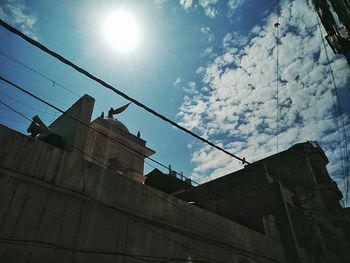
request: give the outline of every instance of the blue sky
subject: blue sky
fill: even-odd
[[[274,22],[278,21],[282,25],[279,29],[280,42],[279,49],[280,72],[279,95],[279,151],[284,150],[296,143],[316,139],[324,149],[330,160],[328,168],[333,178],[342,189],[340,144],[333,113],[332,83],[328,73],[328,63],[317,24],[317,17],[311,6],[305,0],[155,0],[93,1],[40,1],[6,0],[0,3],[0,18],[126,93],[197,133],[249,161],[254,161],[276,153],[276,50]],[[141,135],[156,152],[155,158],[199,182],[205,182],[243,167],[239,162],[171,127],[133,105],[119,117],[133,134],[140,130]],[[30,66],[46,76],[79,94],[88,94],[96,98],[94,117],[110,108],[123,105],[127,102],[4,30],[0,28],[0,52]],[[0,55],[0,70],[1,74],[62,108],[66,108],[76,100],[77,96]],[[107,44],[102,35],[102,23],[111,11],[122,7],[134,16],[140,26],[141,40],[137,49],[127,53],[117,52]],[[30,116],[37,114],[47,123],[53,120],[57,113],[1,83],[0,99]],[[350,70],[344,58],[336,55],[327,47],[343,109],[346,128],[349,132],[350,97],[349,82]],[[27,121],[0,106],[0,122],[24,132],[28,125]]]

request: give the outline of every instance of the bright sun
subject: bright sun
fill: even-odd
[[[140,32],[139,27],[137,22],[132,15],[124,10],[117,10],[112,13],[104,20],[103,29],[103,34],[106,41],[116,50],[120,52],[127,52],[133,50],[138,46],[140,39]]]

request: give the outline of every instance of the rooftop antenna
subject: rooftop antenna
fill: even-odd
[[[278,19],[277,17],[277,21],[274,25],[275,29],[276,27],[276,32],[275,36],[276,40],[276,150],[278,154],[279,140],[278,142],[279,128],[278,124],[279,120],[279,40],[278,31],[280,24],[278,21]]]

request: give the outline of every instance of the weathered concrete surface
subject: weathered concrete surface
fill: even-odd
[[[297,144],[282,152],[268,157],[247,166],[243,169],[208,182],[197,187],[176,194],[176,196],[186,201],[191,201],[200,207],[244,225],[263,233],[265,232],[280,239],[283,245],[287,261],[291,263],[300,262],[350,262],[350,243],[348,237],[350,222],[346,223],[343,209],[339,202],[342,196],[336,184],[330,177],[326,167],[328,160],[323,151],[316,142],[307,142]],[[265,216],[274,218],[272,222],[267,220]]]
[[[278,241],[219,216],[191,205],[179,199],[115,174],[83,159],[79,151],[67,152],[28,137],[0,125],[0,262],[142,262],[131,255],[144,255],[168,258],[188,259],[212,262],[285,262],[282,246]]]
[[[88,126],[90,123],[95,99],[88,95],[84,95],[75,103],[62,115],[49,125],[49,128],[55,133],[62,136],[66,144],[65,147],[67,149],[71,149],[73,145],[79,149],[84,149],[88,134]],[[78,119],[81,123],[77,122]]]
[[[130,133],[124,124],[115,119],[98,117],[90,125],[87,142],[84,149],[85,154],[84,158],[90,162],[98,164],[102,164],[111,169],[138,182],[143,183],[145,179],[144,174],[144,158],[150,156],[156,152],[146,146],[146,141]]]
[[[188,202],[192,202],[196,205],[214,213],[239,223],[262,233],[265,232],[262,219],[264,215],[272,214],[277,208],[278,199],[276,198],[275,187],[272,185],[274,181],[269,182],[268,176],[264,165],[260,164],[256,165],[252,164],[243,169],[230,174],[205,183],[197,187],[174,194],[179,198]]]

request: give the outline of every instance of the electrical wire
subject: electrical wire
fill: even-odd
[[[142,153],[126,144],[115,139],[95,128],[90,126],[78,119],[65,113],[65,111],[42,99],[30,92],[22,88],[10,81],[1,76],[0,75],[0,79],[15,88],[36,99],[48,106],[63,114],[89,129],[90,129],[111,140],[114,143],[116,143],[121,146],[133,151],[141,156],[150,160],[162,167],[168,170],[168,166]],[[193,180],[192,179],[182,175],[183,177],[189,179]],[[136,157],[140,158],[142,157],[140,157],[136,155]],[[195,184],[199,185],[196,181]],[[176,174],[178,174],[177,171]]]
[[[279,131],[279,42],[278,29],[280,25],[277,18],[277,22],[273,25],[276,29],[276,149],[278,154],[279,148],[278,150],[279,144],[279,139],[278,141]]]
[[[126,214],[136,220],[145,227],[144,222],[146,222],[159,228],[165,228],[173,232],[177,232],[183,235],[188,236],[193,239],[199,240],[199,239],[207,243],[235,253],[240,254],[247,256],[249,254],[262,257],[277,262],[281,262],[266,254],[262,252],[264,251],[258,252],[252,251],[242,248],[240,244],[245,240],[238,239],[241,243],[226,243],[222,241],[203,233],[189,231],[175,226],[164,224],[156,220],[151,219],[118,206],[109,204],[99,200],[94,197],[87,194],[83,192],[81,192],[56,185],[55,184],[33,176],[11,169],[0,164],[0,168],[10,171],[13,173],[22,175],[31,179],[32,180],[36,181],[42,185],[43,183],[57,190],[62,191],[67,194],[70,193],[75,196],[81,197],[102,207],[108,208]],[[162,237],[179,245],[185,249],[193,253],[192,248],[185,246],[179,242],[172,239],[167,235],[164,235],[147,227],[148,230]],[[235,255],[230,253],[223,253],[220,255]],[[234,237],[230,236],[230,240]]]
[[[120,142],[98,130],[88,125],[76,118],[67,114],[62,110],[48,102],[42,99],[28,91],[22,88],[8,80],[0,76],[0,79],[9,84],[13,87],[20,90],[30,96],[35,98],[45,104],[64,114],[65,115],[70,118],[82,125],[87,127],[110,139],[114,142],[118,144],[122,145],[140,154],[141,155],[145,156],[144,154],[140,153],[134,149]],[[151,158],[146,156],[146,158],[147,158],[153,161],[162,166],[167,168],[168,167]],[[167,200],[160,196],[150,192],[154,195],[162,199],[163,200]],[[27,117],[15,110],[14,111],[19,113],[19,114],[27,119],[29,119]],[[177,207],[177,205],[173,203],[169,203],[176,207]],[[200,217],[196,219],[203,221]],[[215,228],[217,228],[211,225],[210,225],[211,227]]]
[[[20,112],[16,110],[10,106],[0,100],[0,104],[4,105],[6,107],[14,112],[18,114],[24,118],[30,121],[31,123],[31,119]]]
[[[147,156],[131,147],[121,142],[116,140],[116,139],[109,136],[79,120],[69,115],[68,115],[62,110],[48,102],[47,102],[40,98],[30,92],[23,89],[17,85],[6,79],[0,76],[0,79],[30,96],[53,108],[59,112],[60,112],[65,115],[90,129],[91,129],[106,137],[107,138],[112,140],[112,142],[116,143],[119,145],[123,146],[128,149],[133,151],[142,156],[156,163],[164,168],[168,169],[168,167],[167,166],[152,158]],[[30,120],[30,119],[17,111],[10,107],[12,110],[20,114],[28,120]],[[189,179],[191,178],[181,175],[185,178]],[[199,185],[198,183],[193,181],[195,184]],[[177,171],[176,174],[178,174]]]
[[[90,199],[92,199],[102,205],[106,205],[110,208],[115,208],[115,207],[102,202],[90,196],[82,194],[86,197]],[[74,147],[79,152],[84,155],[84,152],[77,147],[73,145],[73,149]],[[167,238],[167,239],[176,243],[177,243],[183,247],[183,248],[188,249],[188,248],[182,245],[178,242]],[[105,167],[102,163],[102,167],[103,167],[109,170],[114,173],[117,173],[108,167]],[[99,162],[98,160],[91,156],[88,156],[91,158],[98,162]],[[153,232],[164,237],[158,232],[157,232],[150,230]],[[37,180],[41,180],[34,177],[27,175],[26,175]],[[171,202],[168,202],[170,201],[165,199],[163,200],[171,204]],[[126,211],[122,210],[124,213],[128,213],[130,216],[130,213]],[[5,167],[0,165],[0,167],[4,168],[5,169],[9,169]],[[55,185],[52,185],[59,188],[62,188]],[[219,243],[221,242],[215,241],[215,243]],[[239,249],[239,247],[235,247],[235,249]],[[31,121],[30,120],[29,117],[27,120]],[[12,171],[17,173],[19,173],[16,171]],[[255,252],[249,252],[252,253],[257,253]],[[70,190],[70,191],[75,192],[75,191]],[[80,194],[82,193],[76,192]],[[262,256],[261,254],[258,255]],[[205,237],[208,238],[208,237],[209,236]],[[235,253],[237,252],[235,251],[234,251]],[[24,175],[26,174],[21,174]],[[150,193],[152,193],[151,191]],[[181,209],[180,211],[182,211]],[[226,253],[225,255],[227,255]],[[244,255],[246,255],[245,253]],[[193,236],[193,233],[192,234]]]
[[[154,225],[158,228],[160,227],[164,228],[166,226],[161,224],[157,221],[153,222],[151,219],[146,219],[141,216],[128,211],[123,208],[117,207],[113,205],[108,204],[98,200],[93,197],[83,193],[73,190],[58,186],[52,183],[46,182],[45,180],[34,177],[8,168],[0,164],[1,169],[2,168],[10,171],[30,178],[33,180],[39,181],[51,186],[52,187],[63,190],[65,193],[70,192],[75,195],[83,197],[103,207],[110,208],[129,215],[130,216],[139,221],[142,226],[146,226],[141,221],[145,221]],[[227,247],[223,247],[219,244],[223,242],[212,238],[207,235],[205,236],[192,232],[188,232],[189,236],[193,239],[195,235],[199,237],[206,242],[210,242],[210,244],[214,245],[227,250]],[[269,256],[255,252],[251,251],[246,251],[246,250],[236,246],[233,247],[240,251],[232,250],[235,254],[241,254],[247,256],[247,253],[249,253],[271,259],[274,259]],[[181,243],[170,238],[166,235],[162,235],[162,234],[147,227],[148,230],[162,237],[179,245],[185,249],[193,253],[193,249],[183,245]],[[235,255],[231,253],[229,254],[223,253],[218,253],[218,255]],[[186,234],[185,230],[180,230],[179,233]],[[176,230],[173,226],[172,231]],[[205,252],[205,251],[194,249],[195,250]],[[277,259],[273,261],[279,262]],[[233,244],[229,245],[232,246]]]
[[[32,97],[49,106],[61,113],[72,119],[82,125],[94,131],[118,144],[123,146],[150,160],[151,160],[164,168],[168,168],[169,167],[152,158],[147,156],[144,154],[119,141],[115,139],[92,127],[78,119],[73,116],[68,115],[66,112],[50,103],[44,100],[30,92],[24,89],[10,81],[5,78],[1,76],[0,75],[0,80],[4,81],[10,85]]]
[[[56,85],[64,89],[69,92],[73,95],[78,98],[81,98],[82,96],[83,95],[79,94],[68,88],[56,81],[48,77],[42,73],[37,70],[36,70],[12,57],[4,53],[0,50],[0,55],[1,55],[6,58],[23,67],[35,73],[45,79],[51,82],[53,85],[54,86]]]
[[[29,120],[30,122],[30,119]]]
[[[76,93],[70,89],[66,87],[54,80],[46,76],[42,73],[21,62],[20,62],[14,58],[7,55],[0,51],[0,55],[1,55],[9,59],[19,65],[23,67],[28,69],[53,83],[53,84],[63,88],[64,89],[68,91],[77,97],[81,98],[82,97],[81,95]],[[56,113],[52,113],[40,110],[32,107],[0,91],[0,93],[25,106],[36,111],[51,115],[56,116]],[[155,169],[157,168],[146,161],[144,161],[146,164]],[[200,185],[200,184],[192,179],[191,178],[191,182],[196,185]],[[187,179],[190,179],[190,178],[187,177],[182,175],[181,176]],[[180,175],[178,172],[174,171],[177,175]],[[117,126],[116,128],[120,130]]]
[[[350,175],[349,173],[350,167],[349,169],[350,163],[349,154],[347,144],[347,138],[345,129],[345,125],[343,115],[343,111],[341,105],[333,71],[330,60],[326,45],[324,40],[318,15],[317,11],[313,5],[316,16],[318,26],[322,41],[323,46],[327,60],[329,69],[328,71],[333,85],[333,89],[331,89],[332,97],[334,105],[334,109],[336,117],[335,121],[337,128],[339,140],[339,144],[341,145],[341,140],[342,142],[341,136],[343,136],[344,144],[344,150],[340,147],[341,159],[343,171],[343,174],[345,197],[344,205],[347,206],[349,189],[349,179]]]
[[[79,253],[90,254],[111,255],[124,256],[133,258],[141,261],[150,262],[187,262],[190,260],[183,258],[170,258],[157,256],[143,255],[134,254],[117,251],[111,251],[99,250],[88,248],[75,248],[66,246],[62,244],[51,242],[34,240],[28,239],[9,237],[0,236],[0,242],[9,243],[23,244],[29,246],[34,246],[46,248],[51,248],[70,251]],[[189,261],[200,263],[213,263],[218,261],[200,260],[192,259]]]
[[[232,157],[235,157],[236,159],[238,159],[243,162],[242,163],[249,163],[247,161],[246,162],[244,158],[242,159],[235,156],[232,156]],[[130,98],[130,101],[134,102],[137,105],[141,107],[143,107],[131,100],[131,98]],[[213,147],[218,148],[215,145],[212,145],[209,143],[210,145],[213,146]],[[101,84],[101,83],[98,81],[97,80],[98,80],[96,77],[93,77],[97,79],[94,79],[96,81],[99,82]],[[101,80],[102,82],[105,83],[106,85],[110,86]],[[150,112],[149,110],[152,110],[147,107],[149,109],[148,111]],[[172,125],[177,126],[173,124],[170,122]],[[228,153],[227,154],[232,155],[232,154]],[[103,86],[106,86],[102,84]],[[143,104],[140,104],[144,106]],[[187,131],[191,133],[190,131]],[[223,150],[223,149],[220,149],[220,150]],[[94,76],[91,75],[92,77]],[[159,115],[158,117],[160,117]],[[59,56],[58,54],[57,54]],[[68,64],[66,63],[68,65]],[[75,65],[73,64],[73,65]],[[226,152],[224,151],[226,153]],[[56,54],[56,53],[55,53]],[[70,65],[71,66],[71,65]],[[73,68],[74,68],[74,67]],[[82,72],[81,72],[82,73]],[[88,73],[89,74],[89,73]],[[91,78],[91,77],[90,77]],[[93,79],[93,78],[92,78]],[[108,88],[108,87],[107,87]],[[117,93],[117,92],[116,92]],[[119,95],[120,95],[120,94]],[[146,106],[145,106],[146,107]],[[153,114],[153,113],[152,113]],[[156,115],[157,116],[157,115]],[[169,121],[168,121],[169,122]],[[180,128],[181,129],[181,128]],[[208,142],[207,142],[208,143]]]
[[[18,88],[27,94],[31,96],[35,96],[37,99],[46,104],[49,105],[48,103],[43,100],[39,98],[27,91],[26,91],[15,84],[7,80],[0,76],[0,80],[1,79],[11,85],[15,85],[14,87]],[[156,196],[173,205],[182,211],[181,208],[178,207],[168,200],[162,198],[161,196],[155,195]],[[211,225],[202,220],[199,219],[201,218],[193,217],[198,220],[199,220],[208,225],[211,226]],[[268,220],[275,223],[277,223],[273,220]],[[288,179],[284,178],[282,179],[285,180],[289,181]],[[59,112],[61,110],[57,108],[56,108]],[[79,122],[79,120],[74,120],[77,121]],[[108,169],[108,167],[103,167],[106,168]],[[80,149],[81,153],[84,153],[81,151]],[[56,106],[51,105],[54,107]],[[70,117],[69,115],[66,116]],[[63,110],[62,113],[64,113]],[[190,214],[189,214],[189,215],[193,216]],[[153,194],[152,191],[151,193]],[[277,175],[276,177],[278,177]]]
[[[7,111],[11,111],[13,110],[4,107],[0,107],[0,111],[5,111],[9,112]],[[13,119],[11,119],[6,116],[1,116],[4,118],[12,121],[16,121]],[[43,117],[43,120],[48,122],[52,122],[53,120],[45,119]],[[54,119],[58,116],[56,115],[52,115],[53,117],[53,119]],[[15,127],[14,129],[16,129]],[[27,126],[27,123],[26,124]]]
[[[19,61],[12,57],[11,57],[0,51],[0,55],[1,55],[9,59],[15,63],[27,69],[28,69],[53,83],[55,85],[59,86],[80,98],[82,97],[81,95],[76,93],[70,89],[66,87],[54,80],[46,76],[42,73]],[[14,98],[2,92],[0,92],[1,93],[15,101],[31,109],[44,113],[50,114],[56,116],[56,114],[36,109],[22,102],[21,102]],[[172,171],[176,173],[176,175],[180,176],[186,179],[191,179],[191,183],[195,185],[200,185],[200,184],[192,179],[187,177],[182,174],[181,174],[176,171]],[[146,164],[155,169],[157,168],[146,161],[145,162]],[[116,127],[114,127],[120,130],[122,130],[120,128]]]
[[[4,92],[0,91],[0,95],[1,94],[20,104],[21,104],[26,107],[35,111],[40,112],[46,114],[53,115],[51,116],[56,116],[57,113],[54,113],[46,111],[41,110],[31,106],[18,100],[19,99],[13,98],[13,97],[9,95]]]
[[[10,117],[0,115],[0,119],[9,120],[7,121],[15,122],[20,124],[27,125],[27,123],[25,122],[19,121],[15,119],[9,118]]]
[[[176,175],[177,176],[183,177],[183,178],[191,180],[191,183],[197,186],[201,184],[195,181],[191,178],[184,175],[174,170],[171,170],[173,174],[174,172]],[[113,128],[118,130],[122,133],[125,133],[125,130],[121,129],[120,127],[114,126]],[[159,169],[145,160],[143,160],[146,164],[155,169]],[[93,137],[89,137],[94,141],[94,144],[100,149],[96,143],[96,142]],[[169,171],[169,169],[170,168],[165,165],[163,165],[162,168],[167,168]],[[145,158],[153,160],[151,159],[153,158],[146,157]],[[136,155],[137,158],[141,158],[140,157]],[[106,135],[108,138],[110,137]]]
[[[19,114],[23,117],[27,119],[27,120],[31,122],[32,120],[19,112],[16,110],[3,103],[0,100],[0,103],[6,105],[4,106],[8,107],[15,112]],[[88,154],[89,158],[91,158],[95,161],[99,163],[102,167],[107,168],[104,164],[95,158]],[[239,207],[242,209],[246,210],[250,212],[252,212],[252,210],[246,207],[238,206]],[[276,223],[276,221],[268,219],[265,219],[274,223]],[[154,168],[156,168],[156,167],[152,165],[147,162],[145,162],[149,165]],[[78,148],[73,145],[73,148],[77,149]],[[259,190],[255,189],[256,192],[259,192],[257,191]],[[82,153],[86,155],[86,153],[83,153],[82,151]],[[2,79],[1,75],[0,78],[1,79]],[[77,150],[81,151],[80,149]],[[197,183],[196,183],[196,184],[200,185]]]
[[[107,83],[103,80],[97,77],[65,58],[59,54],[51,50],[42,44],[35,40],[29,37],[0,19],[0,25],[7,30],[20,37],[32,45],[38,48],[44,52],[57,59],[63,63],[71,67],[82,74],[122,97],[129,101],[133,103],[144,110],[166,122],[188,134],[197,139],[209,145],[242,162],[242,164],[251,164],[243,158],[237,156],[220,147],[204,138],[191,131],[187,129],[163,115],[154,110],[123,92],[114,87]]]

